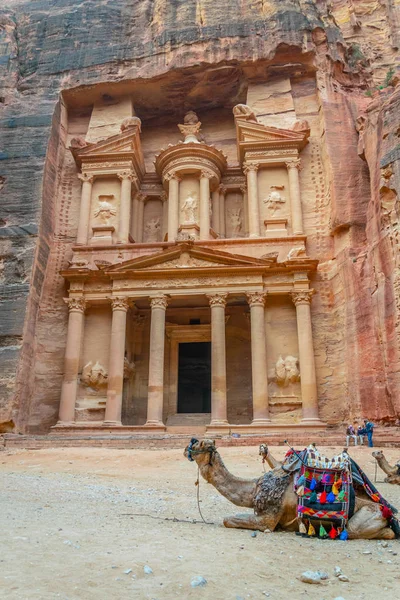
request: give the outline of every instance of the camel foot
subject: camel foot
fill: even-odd
[[[263,532],[267,530],[273,531],[276,526],[277,522],[271,520],[271,519],[264,516],[251,515],[247,514],[237,514],[237,515],[224,518],[223,522],[225,527],[230,528],[240,528],[252,530],[257,530]]]

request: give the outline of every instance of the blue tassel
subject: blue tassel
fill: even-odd
[[[339,539],[343,541],[349,540],[348,539],[348,534],[346,530],[343,530],[340,534]]]
[[[317,483],[317,482],[314,477],[311,481],[310,486],[310,488],[312,491],[315,490]]]
[[[306,482],[306,480],[303,474],[302,477],[301,475],[297,482],[297,486],[299,487],[303,485],[303,487]]]
[[[330,503],[334,503],[336,498],[334,494],[332,493],[334,492],[330,492],[327,497],[327,502]]]

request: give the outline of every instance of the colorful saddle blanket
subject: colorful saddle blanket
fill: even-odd
[[[298,496],[298,517],[335,522],[339,522],[342,527],[346,524],[353,509],[354,497],[349,460],[348,454],[340,455],[329,460],[314,449],[309,448],[300,469],[299,475],[295,481],[295,490]]]

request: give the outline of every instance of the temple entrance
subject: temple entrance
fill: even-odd
[[[190,343],[179,343],[178,376],[178,413],[211,413],[211,342],[192,342]]]

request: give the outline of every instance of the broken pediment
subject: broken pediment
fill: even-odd
[[[292,130],[276,128],[240,118],[236,118],[236,124],[238,151],[239,159],[242,164],[245,159],[247,152],[264,152],[268,157],[268,152],[272,152],[277,155],[282,151],[282,156],[293,150],[294,156],[303,149],[308,142],[309,130]]]
[[[251,268],[262,269],[276,263],[276,258],[260,259],[250,257],[235,255],[198,246],[182,243],[173,248],[159,253],[144,257],[140,257],[114,265],[107,270],[107,274],[114,275],[135,271],[148,272],[163,271],[178,271],[198,269],[230,269]]]
[[[141,180],[145,173],[145,168],[143,155],[140,138],[140,120],[137,118],[137,123],[133,122],[130,126],[122,129],[121,133],[95,143],[83,144],[74,139],[71,143],[70,150],[79,169],[96,174],[97,171],[119,171],[126,168],[133,168],[136,175]]]

